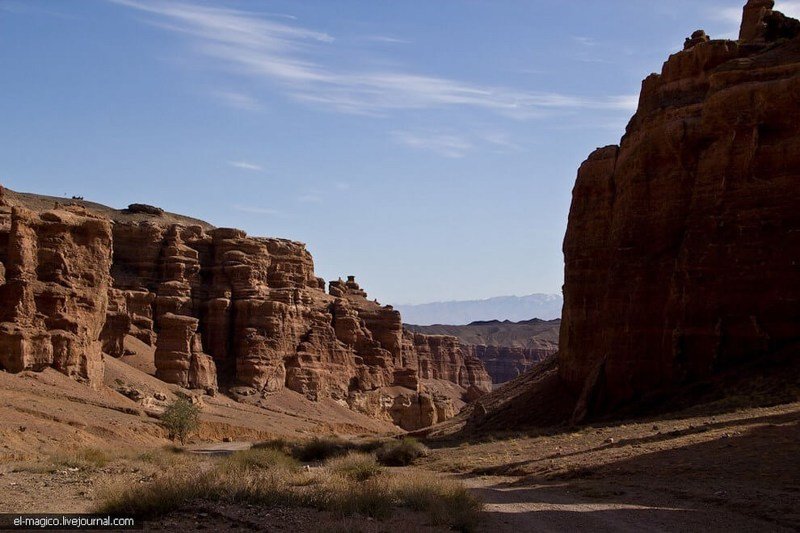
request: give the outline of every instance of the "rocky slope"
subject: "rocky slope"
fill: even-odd
[[[421,326],[405,324],[405,328],[411,331],[431,335],[446,335],[458,338],[466,350],[472,353],[483,362],[495,385],[507,382],[521,375],[534,365],[557,352],[560,320],[549,320],[532,319],[518,322],[493,320],[487,321],[477,321],[463,326],[443,325]]]
[[[457,412],[452,395],[440,394],[438,382],[456,384],[472,398],[490,390],[492,382],[478,358],[460,349],[455,339],[404,332],[399,312],[369,300],[353,278],[331,282],[327,293],[324,281],[314,275],[313,259],[302,244],[286,240],[248,237],[242,230],[220,228],[139,204],[121,212],[80,200],[68,202],[4,190],[0,199],[0,259],[6,272],[0,290],[1,311],[0,318],[0,368],[14,372],[52,367],[95,385],[102,382],[103,362],[101,349],[114,358],[125,355],[125,339],[131,336],[154,348],[155,376],[164,381],[213,393],[221,384],[238,397],[262,396],[287,388],[313,399],[329,398],[374,416],[389,418],[409,429],[436,422]]]
[[[599,149],[581,166],[576,183],[565,241],[565,302],[560,339],[560,376],[569,389],[582,395],[576,416],[603,412],[655,390],[703,379],[744,362],[765,356],[800,342],[800,324],[797,320],[800,294],[800,23],[772,10],[772,0],[751,0],[745,8],[739,41],[711,40],[700,30],[687,39],[684,50],[669,57],[660,74],[652,74],[643,83],[638,110],[630,122],[620,145]]]

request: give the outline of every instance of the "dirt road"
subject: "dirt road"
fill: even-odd
[[[573,492],[564,485],[515,486],[516,478],[486,477],[460,477],[461,481],[483,499],[486,505],[486,518],[480,530],[494,533],[509,532],[519,533],[528,531],[541,533],[570,531],[623,532],[723,531],[729,533],[733,531],[793,531],[770,523],[715,508],[689,507],[664,496],[664,502],[645,505],[625,503],[622,498],[601,495],[602,499],[592,498]]]

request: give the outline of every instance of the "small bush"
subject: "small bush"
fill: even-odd
[[[309,441],[296,445],[292,447],[292,455],[299,460],[305,462],[323,461],[333,457],[344,455],[352,448],[352,444],[345,440],[337,437],[315,437]]]
[[[265,441],[259,442],[252,445],[251,449],[271,449],[280,451],[288,455],[293,455],[293,446],[286,440],[282,438],[278,438]]]
[[[406,466],[411,464],[417,459],[428,455],[428,449],[414,438],[407,437],[399,441],[390,442],[385,444],[375,452],[378,460],[382,465],[389,466]]]
[[[293,443],[281,438],[273,439],[257,443],[252,446],[253,449],[263,449],[267,448],[279,450],[303,462],[309,462],[324,461],[331,458],[343,456],[350,452],[357,452],[372,453],[384,445],[386,441],[375,439],[353,441],[331,436],[325,437],[316,437],[308,441]]]
[[[256,448],[237,452],[225,458],[220,465],[222,467],[236,468],[245,470],[250,469],[255,469],[266,470],[272,468],[283,468],[291,470],[295,470],[299,468],[299,464],[296,460],[280,450],[269,448]]]
[[[199,408],[183,398],[178,398],[167,407],[161,418],[162,423],[169,433],[169,438],[173,440],[178,439],[183,446],[188,436],[198,428],[199,424],[199,416],[200,412]]]
[[[331,472],[348,478],[354,481],[365,481],[372,478],[381,473],[381,469],[373,455],[359,452],[351,452],[344,456],[330,459],[324,464]]]

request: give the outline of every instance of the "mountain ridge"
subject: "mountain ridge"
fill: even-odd
[[[563,302],[562,296],[558,294],[535,293],[521,296],[498,296],[484,299],[441,301],[418,304],[402,304],[393,306],[403,314],[406,323],[420,326],[441,325],[467,325],[473,322],[500,320],[508,320],[512,322],[519,322],[530,320],[534,317],[543,320],[560,319]]]

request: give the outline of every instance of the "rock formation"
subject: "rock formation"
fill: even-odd
[[[514,379],[557,351],[557,345],[553,344],[538,348],[525,348],[490,345],[475,345],[469,346],[477,358],[482,361],[494,384],[502,384]]]
[[[481,360],[495,385],[507,382],[519,376],[535,365],[557,352],[560,320],[543,321],[538,318],[517,322],[493,320],[487,321],[476,321],[463,326],[445,325],[422,326],[412,325],[405,326],[409,331],[430,335],[444,335],[457,337],[461,344],[461,350]]]
[[[133,205],[122,212],[82,201],[52,211],[43,210],[46,198],[5,191],[0,231],[0,259],[5,268],[5,281],[0,287],[0,368],[14,371],[52,366],[66,373],[97,382],[102,375],[101,349],[114,358],[125,354],[125,336],[132,336],[155,348],[156,377],[186,387],[215,391],[219,385],[263,396],[286,387],[312,399],[329,398],[376,416],[387,417],[409,430],[454,415],[459,399],[440,394],[434,381],[454,383],[466,399],[491,391],[491,380],[480,361],[450,337],[415,335],[404,331],[399,311],[369,300],[353,277],[331,282],[327,293],[324,281],[314,275],[313,260],[303,244],[287,240],[248,237],[242,230],[217,228],[149,206]]]
[[[565,263],[564,310],[560,338],[559,376],[580,399],[576,416],[606,412],[618,405],[651,392],[700,379],[799,343],[800,267],[800,23],[772,10],[772,0],[750,0],[745,8],[739,41],[711,40],[698,31],[686,42],[686,49],[669,57],[661,72],[644,80],[638,108],[620,145],[597,149],[579,169],[564,245]]]
[[[95,386],[102,382],[103,368],[99,336],[105,320],[110,276],[112,242],[111,227],[108,221],[79,208],[55,209],[37,213],[21,207],[4,207],[0,215],[0,259],[4,267],[4,282],[0,288],[0,366],[8,371],[37,370],[50,366],[68,375],[87,380]]]

